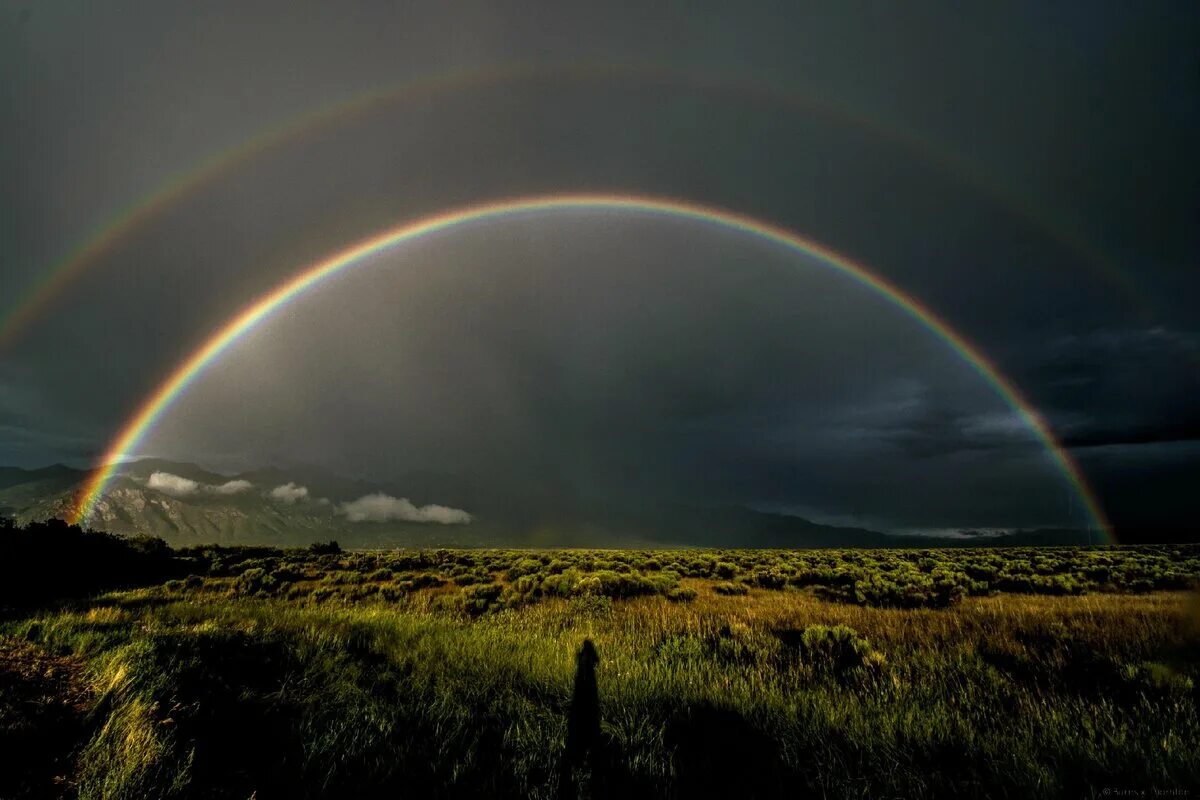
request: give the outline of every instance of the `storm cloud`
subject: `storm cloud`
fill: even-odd
[[[911,296],[989,356],[1063,439],[1128,535],[1195,514],[1192,449],[1200,429],[1195,209],[1200,206],[1200,72],[1193,67],[1200,9],[1125,6],[1079,10],[1028,2],[939,12],[896,7],[705,3],[647,16],[640,6],[514,8],[473,1],[450,10],[438,4],[363,4],[354,14],[320,3],[289,4],[286,25],[272,4],[236,10],[162,3],[132,12],[37,5],[18,26],[14,9],[0,10],[0,70],[11,77],[0,111],[8,135],[0,159],[0,298],[27,298],[48,280],[51,268],[114,219],[132,218],[0,355],[0,463],[89,465],[166,374],[225,321],[302,267],[389,227],[446,209],[524,194],[607,191],[704,202],[787,227],[852,257]],[[522,508],[531,524],[612,508],[637,512],[673,504],[766,507],[897,530],[1085,524],[1070,485],[1023,420],[971,364],[912,316],[819,262],[731,229],[635,213],[559,211],[463,226],[408,243],[304,295],[236,343],[171,406],[138,451],[234,472],[272,466],[284,471],[255,485],[280,503],[306,498],[292,465],[312,465],[408,491],[418,481],[462,487],[456,496],[418,494],[470,509]],[[233,148],[242,155],[190,184],[198,166]],[[365,94],[394,98],[320,115]],[[184,480],[161,479],[164,491],[199,492]]]

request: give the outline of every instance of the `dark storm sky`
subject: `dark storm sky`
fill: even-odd
[[[5,313],[91,232],[211,156],[303,115],[379,87],[467,70],[488,76],[344,116],[265,150],[153,215],[93,263],[0,358],[0,463],[89,463],[144,394],[223,319],[300,267],[380,228],[457,205],[534,192],[614,191],[673,196],[747,213],[792,229],[852,256],[918,298],[989,355],[1047,418],[1126,532],[1185,527],[1195,518],[1200,467],[1200,156],[1200,9],[1193,3],[479,4],[0,3],[0,307]],[[165,417],[145,452],[228,466],[305,461],[392,481],[420,469],[469,474],[522,498],[555,494],[583,501],[741,503],[897,530],[1079,523],[1067,486],[1010,411],[972,370],[908,317],[818,265],[728,230],[631,214],[559,214],[481,225],[414,244],[306,298],[244,340]]]

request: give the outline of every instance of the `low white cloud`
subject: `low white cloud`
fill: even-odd
[[[960,425],[962,433],[971,438],[1030,438],[1030,425],[1023,415],[1017,412],[1006,411],[1004,412],[990,412],[974,415],[961,420]]]
[[[307,487],[297,485],[293,482],[290,482],[276,487],[269,492],[269,496],[276,501],[290,504],[307,498],[309,493]]]
[[[199,492],[202,486],[199,482],[166,472],[157,471],[151,474],[147,482],[148,487],[176,497],[187,496]]]
[[[397,498],[381,493],[367,495],[340,505],[338,511],[352,522],[376,522],[397,521],[445,524],[466,524],[471,522],[473,516],[464,510],[433,504],[418,507],[406,498]]]
[[[183,497],[203,493],[222,495],[233,495],[250,490],[254,486],[251,482],[244,480],[231,480],[219,485],[206,484],[163,471],[156,471],[149,476],[146,483],[147,487],[175,497]]]
[[[211,491],[217,494],[226,495],[230,495],[242,493],[253,488],[253,484],[249,481],[241,479],[237,480],[231,480],[225,483],[211,487]]]

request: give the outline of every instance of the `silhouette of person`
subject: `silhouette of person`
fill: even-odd
[[[598,690],[595,669],[601,660],[591,639],[585,639],[576,657],[576,667],[573,693],[568,715],[567,737],[564,755],[564,769],[559,788],[560,798],[573,797],[577,788],[574,782],[574,768],[586,766],[600,739],[600,714]]]
[[[576,657],[576,670],[574,680],[574,689],[569,713],[566,751],[568,764],[580,764],[598,742],[600,734],[600,715],[598,689],[595,670],[601,659],[591,639],[585,639]]]

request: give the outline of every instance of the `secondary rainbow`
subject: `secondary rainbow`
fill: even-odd
[[[166,377],[119,430],[85,484],[73,514],[73,522],[87,522],[123,458],[137,450],[141,442],[177,397],[216,359],[246,333],[281,307],[344,269],[365,263],[369,258],[417,238],[467,224],[506,217],[569,209],[630,211],[705,222],[740,231],[810,257],[852,279],[897,306],[939,338],[980,375],[1025,422],[1043,444],[1060,471],[1076,490],[1093,524],[1112,541],[1112,527],[1072,456],[1060,445],[1046,423],[1010,380],[1004,377],[982,352],[907,292],[832,249],[776,225],[738,213],[667,198],[620,195],[566,194],[508,199],[452,210],[400,225],[359,242],[309,266],[241,311],[216,331]]]
[[[426,76],[400,84],[376,87],[344,101],[295,116],[262,132],[248,140],[210,155],[191,168],[177,174],[150,194],[137,199],[90,233],[82,243],[46,270],[46,276],[6,310],[0,308],[0,350],[11,345],[25,328],[44,312],[54,299],[92,264],[116,248],[120,242],[178,201],[209,184],[258,156],[313,130],[384,104],[433,95],[467,86],[515,79],[529,70],[527,64],[503,69],[468,69]]]
[[[874,118],[837,99],[825,96],[808,86],[764,84],[735,76],[695,74],[652,63],[626,62],[596,64],[575,62],[567,63],[521,63],[457,70],[375,87],[348,99],[297,115],[238,144],[210,155],[193,167],[179,173],[149,194],[135,200],[92,232],[78,246],[45,270],[45,277],[0,311],[0,351],[12,345],[26,328],[47,310],[51,303],[87,269],[167,208],[258,156],[345,119],[382,107],[461,90],[539,79],[568,82],[633,80],[644,84],[654,82],[757,99],[780,107],[805,111],[882,140],[993,199],[1035,229],[1041,230],[1093,268],[1134,302],[1142,316],[1151,321],[1158,318],[1153,306],[1124,271],[1079,229],[1046,206],[977,167],[972,161],[896,122]]]

